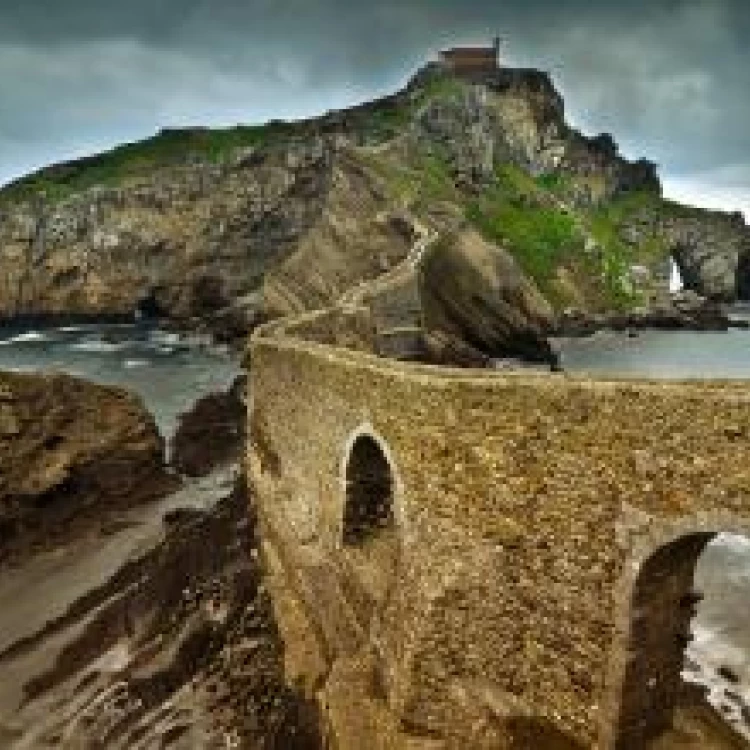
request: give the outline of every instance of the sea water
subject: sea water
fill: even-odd
[[[146,324],[93,324],[39,327],[31,329],[5,326],[0,328],[0,370],[27,371],[60,370],[98,383],[122,386],[137,393],[154,416],[161,432],[168,439],[173,435],[180,414],[190,409],[199,398],[208,393],[226,389],[240,372],[239,361],[226,350],[215,346],[205,337],[183,335]]]
[[[709,700],[749,739],[750,707],[750,539],[729,534],[718,534],[700,557],[696,570],[695,589],[705,596],[692,623],[693,642],[687,648],[685,678],[709,687]],[[602,332],[586,338],[557,341],[563,367],[566,371],[598,377],[674,379],[750,379],[750,330],[735,329],[727,332],[641,331],[633,338],[624,333]],[[737,306],[732,316],[746,320],[750,319],[750,308]],[[727,670],[738,678],[738,683],[726,678]]]

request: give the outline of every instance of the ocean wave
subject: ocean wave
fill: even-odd
[[[156,329],[149,333],[149,339],[154,343],[166,345],[175,345],[181,342],[181,337],[179,333]]]
[[[71,350],[93,353],[109,353],[119,351],[125,348],[128,344],[121,342],[117,343],[106,341],[99,339],[92,339],[74,343],[70,347]]]
[[[7,339],[0,340],[0,345],[11,345],[20,343],[39,342],[44,342],[49,340],[49,337],[44,333],[37,331],[28,331],[26,332],[20,333]]]
[[[750,731],[746,719],[747,710],[750,705],[750,667],[746,651],[736,647],[726,641],[721,631],[705,627],[694,623],[692,629],[693,640],[686,651],[686,667],[681,675],[686,682],[700,685],[707,689],[707,699],[744,737],[750,739]],[[735,676],[728,680],[729,675]]]
[[[78,333],[85,330],[84,326],[76,325],[67,325],[58,328],[57,330],[63,333]]]
[[[140,359],[126,359],[123,363],[123,367],[129,369],[149,366],[150,362],[148,360]]]

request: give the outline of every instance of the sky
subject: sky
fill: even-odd
[[[498,33],[506,40],[504,54],[506,63],[548,69],[565,98],[569,121],[587,133],[612,132],[626,157],[646,157],[658,163],[667,195],[695,204],[750,212],[750,4],[745,0],[404,0],[137,0],[0,0],[0,183],[38,167],[151,135],[163,126],[250,123],[315,114],[395,90],[442,46],[487,42]]]

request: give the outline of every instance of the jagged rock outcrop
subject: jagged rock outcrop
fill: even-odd
[[[572,195],[577,202],[584,205],[608,200],[623,192],[642,189],[660,191],[660,185],[654,164],[644,159],[632,163],[622,157],[612,136],[606,133],[589,139],[566,124],[564,101],[546,73],[534,70],[503,68],[492,74],[484,73],[468,80],[469,85],[448,87],[425,108],[417,121],[417,132],[425,148],[447,156],[459,182],[477,187],[491,182],[498,164],[513,163],[535,176],[558,170],[581,179]],[[428,87],[446,78],[440,69],[429,66],[415,78],[416,85]]]
[[[246,376],[239,376],[226,392],[212,393],[198,400],[191,410],[181,416],[172,443],[171,463],[180,473],[192,477],[203,477],[221,465],[239,461],[245,444],[245,425],[247,408],[245,398]]]
[[[678,264],[685,287],[711,299],[721,301],[733,301],[737,299],[747,299],[750,295],[750,275],[747,260],[750,256],[750,230],[741,213],[728,213],[691,208],[666,201],[662,203],[643,207],[624,218],[618,229],[623,240],[631,246],[636,247],[658,237],[665,250]]]
[[[40,629],[19,624],[18,640],[8,640],[12,633],[3,632],[0,664],[4,677],[11,675],[19,684],[0,687],[0,744],[4,748],[108,748],[126,750],[139,747],[224,749],[228,747],[268,750],[318,750],[321,746],[316,711],[283,677],[283,651],[270,598],[263,585],[252,507],[241,475],[224,496],[205,509],[178,509],[171,512],[153,534],[144,537],[137,551],[98,586],[80,590],[79,578],[86,579],[86,545],[80,538],[69,542],[63,562],[50,576],[69,588],[72,599],[66,611],[52,613]],[[33,590],[16,597],[13,604],[28,607]],[[7,581],[0,577],[0,597],[7,596]],[[33,571],[19,568],[15,576],[31,576]]]
[[[122,389],[97,385],[59,373],[43,375],[1,372],[0,377],[0,561],[22,553],[51,536],[63,538],[73,527],[94,520],[104,525],[112,513],[158,497],[176,486],[176,480],[167,473],[164,464],[164,442],[153,419],[138,398]]]
[[[0,214],[0,313],[8,316],[30,313],[99,315],[106,314],[130,314],[137,310],[178,318],[205,317],[257,290],[267,268],[290,252],[300,238],[321,216],[330,177],[330,153],[321,138],[286,144],[283,148],[238,154],[229,164],[191,163],[158,170],[127,186],[93,189],[55,204],[22,204]]]
[[[747,267],[743,264],[750,255],[750,230],[740,214],[724,214],[713,212],[696,213],[667,219],[662,222],[662,230],[671,252],[680,269],[685,286],[715,300],[731,301],[748,298],[750,278]]]
[[[643,329],[725,331],[731,328],[747,328],[749,323],[740,319],[733,319],[721,304],[688,290],[684,290],[655,301],[647,307],[642,307],[626,312],[617,312],[605,315],[587,315],[577,310],[564,311],[559,318],[556,333],[563,336],[586,336],[603,329],[634,332]]]

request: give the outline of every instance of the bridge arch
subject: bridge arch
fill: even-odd
[[[750,539],[750,522],[711,523],[705,518],[694,524],[680,524],[673,528],[652,532],[651,544],[632,559],[626,571],[619,614],[620,628],[611,660],[615,681],[611,686],[614,721],[608,721],[606,711],[602,717],[609,726],[604,731],[603,747],[613,750],[639,750],[646,748],[672,727],[675,711],[681,707],[696,705],[707,691],[683,680],[686,650],[692,638],[692,624],[704,593],[696,588],[695,574],[700,557],[710,542],[723,533]]]
[[[396,571],[401,551],[404,519],[401,482],[388,443],[368,424],[363,424],[352,433],[346,443],[341,466],[342,496],[339,544],[363,587],[373,600],[384,600]]]

